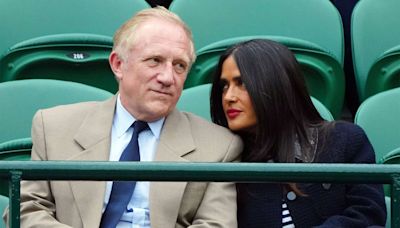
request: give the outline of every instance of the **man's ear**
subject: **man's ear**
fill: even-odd
[[[121,69],[123,60],[120,57],[115,51],[112,51],[109,57],[109,63],[112,70],[117,80],[120,81],[122,78],[122,71]]]

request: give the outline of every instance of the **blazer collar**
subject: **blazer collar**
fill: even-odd
[[[174,161],[181,160],[183,156],[195,150],[195,145],[193,137],[191,131],[191,126],[189,121],[186,116],[176,109],[174,109],[167,117],[161,132],[159,144],[156,154],[155,161]]]
[[[169,114],[164,123],[155,157],[155,161],[178,162],[188,162],[188,160],[184,157],[195,150],[195,145],[191,130],[190,122],[184,114],[175,109],[172,113]],[[150,214],[151,226],[154,228],[171,227],[175,227],[182,199],[187,182],[152,182],[150,186],[150,200],[149,204],[150,208]]]
[[[92,109],[90,113],[86,117],[74,138],[77,143],[82,146],[83,149],[88,149],[103,140],[110,140],[111,131],[116,102],[116,95],[109,99],[104,102],[98,103],[96,108]]]
[[[85,118],[74,139],[84,150],[69,159],[71,160],[90,161],[108,161],[111,143],[111,130],[116,100],[116,96],[113,97],[103,102],[98,103]],[[82,219],[83,227],[99,227],[102,214],[103,201],[105,194],[106,182],[82,181],[71,181],[70,183],[73,194],[75,198],[78,209]]]
[[[99,104],[86,118],[74,138],[77,143],[84,149],[70,160],[108,160],[111,141],[110,139],[112,123],[116,101],[116,95],[112,98]],[[184,156],[195,151],[195,145],[191,130],[190,122],[184,114],[175,109],[169,114],[164,123],[155,157],[155,161],[177,162],[187,162]],[[174,227],[175,225],[184,191],[186,186],[186,182],[151,182],[149,203],[152,227]],[[80,182],[74,181],[70,182],[84,226],[85,227],[98,227],[101,216],[106,182],[100,182],[82,181]],[[168,194],[164,191],[168,188]],[[90,209],[87,208],[90,204]]]

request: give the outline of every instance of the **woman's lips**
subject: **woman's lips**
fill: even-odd
[[[241,112],[240,110],[232,109],[228,109],[226,113],[227,113],[228,118],[231,119],[236,118]]]

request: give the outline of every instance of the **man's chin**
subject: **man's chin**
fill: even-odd
[[[164,104],[166,103],[154,103],[150,106],[152,107],[148,107],[148,117],[152,120],[148,122],[150,122],[155,121],[162,118],[167,116],[167,115],[174,109],[169,107],[172,107]]]

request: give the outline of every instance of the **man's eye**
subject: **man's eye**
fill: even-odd
[[[158,58],[150,58],[146,61],[148,62],[150,66],[155,66],[157,65],[162,61]]]
[[[178,63],[174,64],[175,71],[180,74],[181,73],[182,73],[186,72],[187,68],[187,64],[181,63]]]

